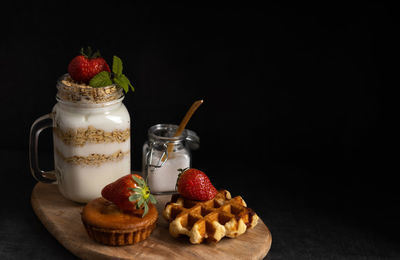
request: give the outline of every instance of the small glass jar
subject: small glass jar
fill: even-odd
[[[76,83],[66,73],[57,83],[57,103],[50,114],[43,116],[34,122],[31,129],[30,144],[30,160],[32,174],[37,180],[48,183],[57,182],[59,190],[64,197],[74,201],[84,203],[101,196],[101,191],[103,187],[122,176],[130,173],[130,116],[122,101],[124,97],[123,90],[115,85],[100,88],[96,88]],[[54,159],[55,170],[50,172],[40,170],[38,164],[37,145],[39,132],[48,127],[53,127]]]
[[[192,159],[190,149],[197,149],[199,145],[199,138],[196,133],[190,130],[186,129],[178,136],[174,136],[179,126],[170,124],[158,124],[149,128],[148,133],[148,141],[145,142],[143,146],[143,166],[142,168],[144,177],[147,182],[152,193],[157,194],[171,194],[176,193],[176,184],[177,178],[180,173],[178,169],[183,169],[191,167]]]

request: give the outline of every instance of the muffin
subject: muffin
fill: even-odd
[[[89,236],[95,241],[107,245],[118,246],[134,244],[147,239],[155,228],[158,215],[156,208],[153,204],[149,204],[149,212],[142,218],[142,214],[143,210],[137,212],[137,214],[133,213],[122,212],[115,204],[100,197],[88,203],[84,208],[82,214],[82,221]]]
[[[131,245],[147,239],[155,228],[158,217],[157,208],[153,205],[155,201],[140,176],[127,175],[108,185],[102,190],[102,196],[89,202],[83,209],[81,217],[84,226],[90,238],[97,242],[107,245],[116,246]],[[139,184],[135,185],[135,179]]]

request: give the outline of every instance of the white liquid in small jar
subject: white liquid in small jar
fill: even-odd
[[[177,170],[191,167],[191,154],[189,148],[190,144],[196,143],[198,147],[199,137],[192,131],[185,129],[181,135],[175,137],[175,134],[178,127],[177,125],[167,124],[159,124],[151,127],[148,132],[149,140],[143,145],[143,173],[146,180],[152,193],[172,194],[176,192],[176,185],[178,176],[181,172]],[[172,149],[164,159],[163,162],[162,157],[167,150],[168,144]]]
[[[178,169],[184,169],[190,167],[190,155],[186,153],[182,152],[175,152],[171,157],[166,160],[162,167],[158,168],[150,167],[148,174],[148,184],[152,192],[157,192],[155,193],[174,191],[176,186],[177,179],[180,172]],[[154,155],[158,161],[160,157],[158,152]]]

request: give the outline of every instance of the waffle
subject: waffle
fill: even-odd
[[[189,235],[191,244],[198,244],[204,241],[211,242],[218,242],[225,236],[234,238],[244,233],[248,228],[252,228],[258,223],[258,215],[251,209],[246,207],[245,201],[239,196],[232,198],[230,194],[226,189],[218,192],[214,199],[202,202],[190,200],[183,198],[178,195],[174,195],[169,203],[167,203],[163,212],[163,216],[170,222],[169,227],[169,233],[174,237],[181,235]]]

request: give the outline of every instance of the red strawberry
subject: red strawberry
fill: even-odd
[[[184,197],[193,200],[206,201],[214,198],[217,193],[217,191],[205,173],[199,170],[192,168],[187,168],[185,169],[177,169],[182,172],[179,177],[177,182],[178,192]]]
[[[93,54],[90,47],[89,47],[86,54],[82,48],[81,50],[81,54],[72,59],[68,66],[68,72],[72,79],[78,82],[88,84],[91,79],[101,71],[106,71],[110,72],[110,68],[104,59],[100,55],[98,51]]]
[[[112,202],[118,206],[122,211],[134,213],[138,209],[143,208],[144,210],[143,216],[147,214],[148,210],[148,205],[149,201],[155,205],[156,201],[150,193],[149,189],[142,177],[136,174],[129,174],[118,179],[114,182],[109,184],[103,188],[101,193],[104,198]]]

